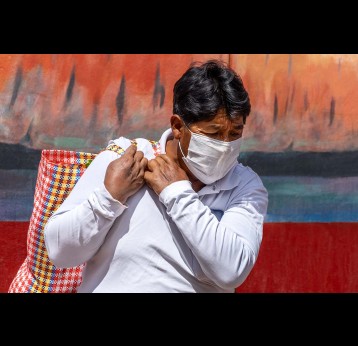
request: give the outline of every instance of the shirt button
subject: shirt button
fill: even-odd
[[[216,185],[212,186],[213,191],[217,190],[216,189],[216,186],[214,186]]]

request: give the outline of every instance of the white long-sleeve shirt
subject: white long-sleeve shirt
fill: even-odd
[[[233,292],[246,278],[255,264],[262,239],[263,224],[268,202],[267,192],[258,175],[249,168],[238,163],[225,177],[212,184],[204,186],[198,193],[193,190],[189,181],[178,181],[167,186],[158,196],[145,185],[123,205],[112,197],[104,185],[104,177],[108,164],[119,156],[111,151],[102,151],[94,160],[77,183],[69,196],[49,220],[45,228],[45,242],[50,260],[58,267],[72,267],[85,263],[82,282],[77,292]],[[137,139],[137,150],[142,150],[147,159],[155,158],[152,146],[146,139]],[[166,142],[171,132],[171,128],[163,133],[160,142],[161,152],[165,153]],[[108,143],[114,143],[125,149],[131,144],[124,136]]]

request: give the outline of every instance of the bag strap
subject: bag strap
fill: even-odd
[[[121,147],[115,144],[110,144],[104,149],[107,150],[113,151],[120,155],[122,155],[123,154],[125,150]],[[159,153],[160,155],[160,148],[159,143],[158,141],[150,140],[149,141],[152,146],[154,151],[154,155],[157,156]],[[137,143],[135,139],[134,140],[130,140],[131,144],[133,144],[137,146]]]
[[[115,144],[111,144],[107,146],[105,150],[108,150],[113,151],[120,155],[122,155],[123,154],[125,150],[121,147]],[[133,144],[137,146],[137,144],[136,140],[130,140],[131,144]]]

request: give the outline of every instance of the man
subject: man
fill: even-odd
[[[79,292],[233,292],[247,277],[256,262],[262,238],[263,224],[268,202],[267,192],[257,174],[237,162],[244,126],[251,107],[249,97],[239,76],[222,62],[211,60],[202,64],[193,64],[176,83],[174,87],[173,114],[170,120],[171,127],[164,132],[159,142],[160,154],[156,156],[151,142],[139,138],[133,146],[130,140],[123,137],[109,142],[126,150],[119,159],[117,153],[107,150],[98,155],[78,182],[69,196],[49,220],[45,229],[45,241],[49,257],[57,267],[71,267],[86,263]]]

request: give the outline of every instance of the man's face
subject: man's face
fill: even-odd
[[[223,111],[219,111],[217,115],[209,121],[201,121],[190,124],[189,126],[190,132],[179,115],[172,115],[171,122],[173,133],[175,140],[180,141],[180,145],[184,155],[187,156],[191,137],[191,131],[210,138],[227,142],[241,138],[243,133],[244,124],[243,117],[239,117],[233,120],[228,119]],[[193,182],[196,179],[187,167],[182,158],[182,154],[177,143],[175,146],[175,155],[181,168],[184,169]]]
[[[181,139],[180,141],[184,154],[187,155],[187,151],[189,146],[191,135],[190,131],[213,139],[228,142],[236,140],[242,137],[244,126],[243,117],[239,117],[232,120],[226,116],[224,111],[219,111],[215,117],[209,121],[201,121],[193,123],[189,126],[190,132],[184,124],[181,130]]]

